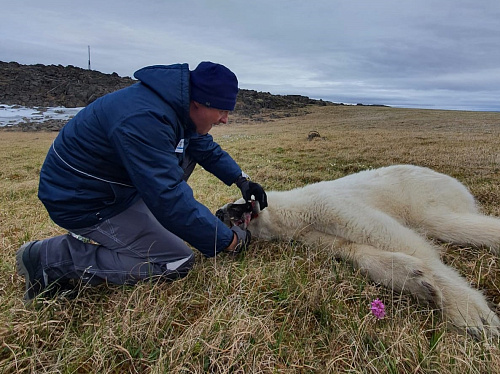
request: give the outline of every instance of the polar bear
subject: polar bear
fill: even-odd
[[[241,199],[218,210],[216,215],[228,225],[236,224],[248,228],[254,238],[292,240],[297,240],[334,252],[336,256],[352,262],[355,268],[359,268],[375,282],[400,292],[410,293],[420,300],[429,302],[441,309],[444,316],[457,328],[477,338],[485,335],[500,338],[500,319],[489,307],[484,295],[470,286],[456,271],[441,261],[439,247],[428,238],[451,243],[487,247],[496,254],[500,255],[500,219],[481,214],[474,198],[465,186],[455,179],[427,168],[411,165],[396,165],[364,171],[335,180],[324,181],[287,191],[268,191],[268,208],[259,212],[258,203],[245,202]]]

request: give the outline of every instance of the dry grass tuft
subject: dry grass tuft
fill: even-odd
[[[1,266],[0,306],[0,373],[166,373],[313,373],[336,372],[367,373],[500,373],[500,346],[471,340],[448,329],[439,312],[416,304],[412,299],[379,287],[324,250],[296,243],[255,242],[249,252],[236,259],[221,256],[207,260],[198,255],[195,269],[184,279],[171,283],[145,283],[132,287],[105,286],[80,290],[74,300],[58,299],[39,302],[29,308],[22,303],[23,283],[14,273],[14,253],[24,241],[55,235],[64,232],[51,222],[36,196],[38,174],[46,151],[55,135],[51,133],[0,133]],[[235,125],[217,127],[213,131],[214,137],[241,165],[244,170],[268,189],[288,189],[324,179],[336,178],[364,169],[399,163],[410,163],[429,167],[456,177],[469,187],[487,213],[500,216],[500,114],[363,107],[321,107],[304,116],[256,123],[240,121]],[[445,261],[458,269],[472,283],[483,290],[500,311],[500,261],[485,249],[461,248],[443,243]],[[238,197],[238,189],[228,188],[198,167],[191,181],[196,197],[214,211],[221,205]],[[369,302],[378,297],[387,305],[387,317],[378,321],[369,312]],[[316,131],[322,136],[307,140],[309,131]]]

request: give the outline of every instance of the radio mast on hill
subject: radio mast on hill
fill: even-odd
[[[91,65],[90,50],[90,45],[88,45],[88,70],[91,70]]]

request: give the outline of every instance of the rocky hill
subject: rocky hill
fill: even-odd
[[[96,71],[88,70],[72,66],[50,65],[24,65],[14,62],[0,62],[0,104],[19,105],[30,107],[52,107],[56,106],[73,107],[84,107],[99,97],[137,82],[129,77],[120,77],[117,73],[107,74]],[[304,96],[296,95],[273,95],[269,93],[241,89],[239,93],[237,103],[234,114],[238,117],[256,120],[260,120],[264,115],[274,117],[289,116],[304,113],[310,105],[337,105],[333,103],[320,100],[314,100]]]

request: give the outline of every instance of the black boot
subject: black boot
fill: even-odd
[[[40,251],[41,241],[32,241],[24,244],[20,247],[16,254],[17,273],[25,278],[26,285],[24,299],[29,302],[30,301],[39,295],[44,297],[51,298],[62,292],[73,290],[73,286],[69,282],[69,280],[57,279],[59,280],[50,280],[43,270],[40,257]],[[67,292],[69,297],[70,292]]]

